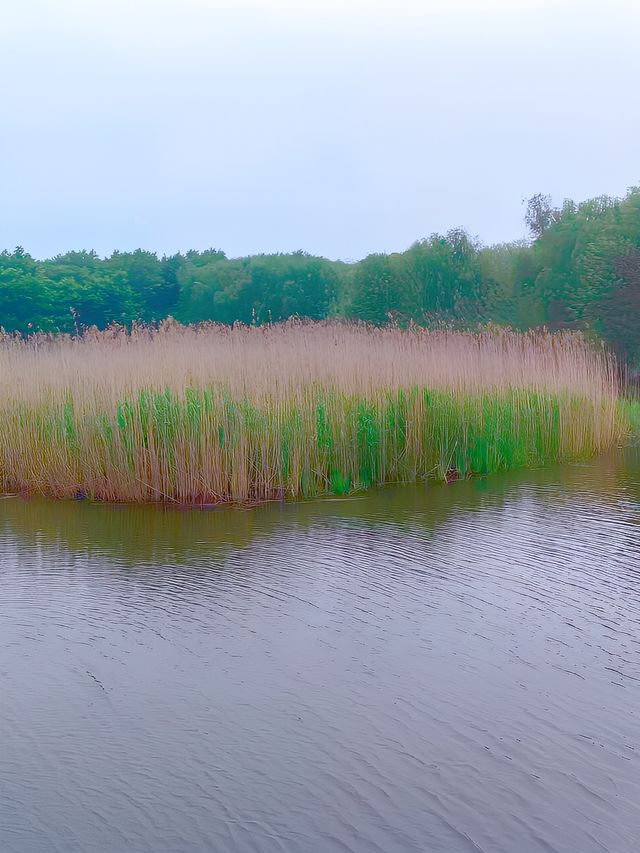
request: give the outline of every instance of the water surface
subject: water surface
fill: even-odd
[[[584,465],[500,476],[443,487],[392,488],[351,499],[207,512],[10,500],[0,501],[0,849],[5,853],[195,853],[206,851],[408,853],[550,853],[632,853],[640,837],[640,460],[634,452]]]

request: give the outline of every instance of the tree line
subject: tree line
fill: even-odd
[[[568,200],[554,208],[549,197],[539,194],[528,200],[525,219],[530,239],[485,247],[460,228],[419,240],[404,252],[370,255],[357,263],[334,262],[302,252],[229,258],[220,250],[193,251],[160,257],[150,251],[116,252],[104,259],[92,251],[71,251],[43,261],[32,258],[22,247],[0,253],[0,324],[7,332],[77,332],[92,325],[102,328],[112,323],[157,322],[171,315],[184,324],[204,321],[256,323],[275,322],[294,316],[316,319],[338,317],[358,319],[379,325],[391,322],[471,327],[491,322],[523,329],[544,326],[553,329],[578,329],[603,339],[633,365],[640,368],[640,187],[631,188],[624,198],[598,197],[578,204]]]

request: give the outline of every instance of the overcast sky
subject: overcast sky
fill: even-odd
[[[215,246],[232,255],[302,249],[334,258],[357,259],[371,252],[402,250],[418,238],[461,225],[487,243],[524,236],[522,198],[541,191],[578,200],[603,193],[618,195],[640,180],[640,2],[636,0],[246,0],[0,0],[0,84],[2,91],[0,133],[0,248],[20,244],[39,258],[74,248],[94,248],[102,254],[139,247],[165,252]]]

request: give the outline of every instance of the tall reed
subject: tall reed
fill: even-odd
[[[8,336],[0,339],[0,476],[2,488],[65,497],[84,495],[115,501],[239,502],[331,492],[341,494],[357,487],[424,478],[445,479],[592,455],[618,443],[628,427],[618,396],[615,366],[606,352],[593,349],[578,335],[520,334],[496,329],[475,334],[372,328],[360,325],[291,323],[267,327],[181,326],[169,320],[158,329],[92,331],[79,338],[36,336],[24,340]]]

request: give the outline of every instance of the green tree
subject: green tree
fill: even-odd
[[[614,266],[617,281],[611,289],[589,306],[589,317],[594,327],[613,348],[622,361],[627,361],[635,370],[640,370],[640,250],[636,249],[616,259]]]
[[[347,315],[376,325],[383,325],[391,320],[405,315],[408,304],[401,279],[396,266],[387,254],[372,254],[357,264],[353,272],[350,301],[347,310]]]

